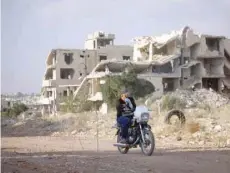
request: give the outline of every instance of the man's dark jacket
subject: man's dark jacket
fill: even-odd
[[[124,108],[126,104],[124,100],[120,99],[118,99],[116,107],[117,113],[117,118],[121,116],[124,111],[123,108]],[[133,97],[128,97],[128,98],[131,102],[133,106],[133,108],[134,109],[130,110],[130,113],[135,111],[136,107],[135,101]]]

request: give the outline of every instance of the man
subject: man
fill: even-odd
[[[128,91],[127,90],[123,90],[121,93],[121,95],[120,99],[118,99],[116,108],[117,110],[117,121],[119,125],[120,123],[121,129],[121,134],[122,138],[120,142],[122,143],[126,143],[127,138],[128,134],[128,129],[131,121],[133,117],[133,114],[136,108],[136,105],[133,97],[129,97],[128,95]]]

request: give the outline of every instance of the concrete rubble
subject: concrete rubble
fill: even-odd
[[[224,147],[230,145],[230,105],[223,105],[223,102],[221,107],[213,109],[210,111],[198,108],[189,108],[184,111],[187,119],[186,127],[180,128],[174,125],[168,125],[164,123],[164,116],[167,112],[163,111],[159,113],[157,109],[157,105],[152,105],[151,119],[149,123],[153,128],[153,131],[155,135],[157,147],[161,147],[165,148],[174,146],[175,147]],[[91,139],[96,138],[97,126],[99,130],[99,140],[106,139],[115,140],[116,129],[112,129],[112,127],[115,123],[115,112],[111,112],[105,115],[99,114],[98,115],[95,112],[86,112],[79,114],[74,114],[70,113],[49,117],[40,117],[22,120],[21,118],[10,120],[3,120],[1,125],[5,124],[2,133],[4,135],[9,134],[18,135],[27,134],[39,136],[47,135],[54,136],[70,136],[81,139]],[[208,93],[210,91],[202,91]],[[99,117],[97,122],[97,115]]]
[[[187,108],[202,105],[206,105],[210,107],[219,107],[228,104],[230,104],[230,99],[212,90],[202,89],[200,89],[195,91],[189,90],[176,90],[176,91],[169,94],[169,95],[182,99],[185,103],[186,101],[186,106]]]

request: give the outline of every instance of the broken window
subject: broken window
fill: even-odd
[[[99,37],[104,37],[105,36],[104,33],[99,33]]]
[[[67,96],[67,90],[65,90],[64,89],[63,94],[64,97]]]
[[[123,56],[123,60],[130,60],[130,56]]]
[[[48,97],[52,97],[52,93],[53,95],[52,91],[48,91]]]
[[[164,92],[169,92],[174,90],[174,79],[164,78],[163,81],[163,86]]]
[[[157,67],[156,66],[152,66],[152,71],[153,73],[157,73]]]
[[[74,75],[75,72],[74,69],[70,68],[61,68],[60,71],[60,78],[63,79],[72,79]]]
[[[68,65],[72,63],[73,61],[73,53],[64,53],[64,58],[67,65],[68,63]]]
[[[219,51],[219,39],[215,38],[206,38],[206,42],[207,46],[210,51]]]
[[[159,55],[157,54],[162,55],[167,55],[167,47],[165,44],[164,46],[158,49],[159,48],[153,47],[153,51],[155,55],[156,54]]]
[[[216,78],[202,78],[202,82],[203,88],[205,88],[210,89],[210,88],[216,91],[218,91],[219,87],[218,86],[218,80],[220,79]]]
[[[105,60],[107,60],[107,56],[103,55],[100,55],[99,58],[100,61]]]
[[[189,57],[184,57],[184,62],[185,64],[189,63],[190,59]]]
[[[98,47],[102,47],[106,46],[106,43],[103,41],[98,41]]]
[[[172,71],[172,66],[170,62],[167,63],[162,65],[156,66],[152,66],[152,72],[155,73],[171,73]]]

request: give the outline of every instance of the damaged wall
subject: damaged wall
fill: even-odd
[[[134,50],[132,46],[124,46],[126,45],[118,46],[120,45],[116,46],[116,45],[114,46],[109,46],[103,47],[97,50],[97,55],[99,58],[102,54],[102,56],[106,56],[107,60],[117,59],[118,60],[127,60],[123,58],[126,58],[124,57],[128,58],[129,56],[129,60],[131,60],[133,55],[133,52]],[[98,62],[100,62],[100,59],[98,59]]]
[[[230,55],[230,39],[226,39],[223,41],[224,47],[228,52]]]
[[[215,76],[219,77],[224,76],[224,62],[222,58],[220,59],[214,58],[210,58],[212,59],[203,59],[202,61],[203,65],[202,72],[203,72],[202,76]]]
[[[195,52],[192,52],[194,58],[195,57],[218,57],[223,56],[223,50],[221,47],[220,49],[218,48],[223,46],[223,41],[221,39],[217,38],[208,38],[205,36],[201,36],[200,42],[198,47],[196,47]],[[213,41],[210,41],[211,39],[216,41],[217,42],[213,44]],[[217,45],[218,43],[218,47]]]
[[[198,35],[193,32],[193,30],[189,29],[188,31],[187,29],[186,36],[186,40],[185,41],[186,47],[190,47],[197,43],[199,43],[201,39],[200,38]]]
[[[82,79],[80,78],[85,75],[85,71],[86,72],[90,73],[97,62],[96,63],[95,55],[95,51],[88,50],[84,52],[82,50],[74,49],[72,50],[57,50],[57,54],[56,75],[57,84],[60,85],[71,85],[80,84]],[[68,56],[71,55],[71,61],[67,61],[66,56]],[[88,67],[85,69],[86,65]],[[83,58],[80,57],[83,56]]]

